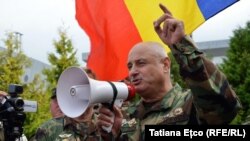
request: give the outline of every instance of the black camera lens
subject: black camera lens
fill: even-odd
[[[8,100],[15,109],[19,111],[23,110],[24,102],[22,98],[18,97],[16,98],[8,99]]]
[[[15,106],[18,107],[20,108],[18,109],[23,108],[24,104],[24,102],[21,98],[17,98],[15,101]]]
[[[24,102],[22,99],[18,98],[15,100],[15,107],[19,110],[23,110]]]

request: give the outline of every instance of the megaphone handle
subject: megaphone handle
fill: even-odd
[[[110,133],[112,129],[113,125],[111,125],[107,127],[106,126],[102,126],[102,129],[108,133]],[[112,111],[112,117],[111,115],[112,121],[113,123],[114,121],[114,113]]]
[[[113,111],[113,108],[117,95],[118,92],[116,87],[115,86],[112,82],[108,82],[111,86],[113,90],[113,98],[111,102],[112,103],[108,103],[104,104],[104,105],[108,106],[111,111]],[[113,125],[112,125],[108,127],[103,126],[102,128],[104,128],[102,129],[109,133],[111,132]],[[112,113],[111,119],[112,117],[112,122],[114,122],[114,113]]]
[[[112,120],[113,123],[114,121],[115,116],[113,110],[114,112],[113,105],[109,103],[104,103],[103,106],[105,106],[109,108],[112,112],[111,119],[112,117],[111,121]],[[104,129],[107,133],[111,133],[111,132],[113,125],[112,125],[108,127],[103,126],[102,129],[103,127],[103,131]],[[121,107],[122,103],[120,100],[116,100],[115,103],[115,105]]]

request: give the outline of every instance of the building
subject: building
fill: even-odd
[[[229,48],[229,41],[231,40],[218,40],[216,41],[199,42],[198,41],[197,45],[199,49],[205,53],[209,57],[211,57],[212,61],[216,64],[221,64],[226,57],[226,53]]]
[[[31,67],[26,69],[25,72],[24,77],[23,75],[22,79],[24,83],[28,83],[32,81],[33,80],[35,75],[38,74],[40,75],[42,80],[45,80],[45,76],[42,74],[42,70],[46,68],[50,68],[50,65],[47,64],[35,59],[31,58],[30,59],[32,63]]]
[[[35,74],[39,74],[41,75],[41,79],[44,80],[45,80],[45,76],[42,74],[42,70],[46,68],[50,68],[50,65],[47,64],[33,58],[30,58],[30,59],[32,63],[31,67],[26,69],[25,72],[25,73],[22,78],[22,81],[25,83],[33,82],[32,81],[34,78]],[[6,48],[0,47],[0,51],[4,50]]]

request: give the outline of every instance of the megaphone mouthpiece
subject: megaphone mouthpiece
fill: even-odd
[[[128,96],[129,97],[125,100],[128,101],[134,98],[136,93],[135,87],[131,84],[127,84],[129,93]]]

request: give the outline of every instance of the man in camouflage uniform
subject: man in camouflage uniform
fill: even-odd
[[[101,139],[99,135],[94,122],[94,117],[88,117],[93,115],[92,114],[93,110],[92,107],[88,108],[88,112],[86,112],[81,117],[74,119],[65,116],[61,118],[60,117],[60,121],[48,122],[47,122],[41,126],[38,130],[36,134],[36,141],[98,141]],[[89,116],[85,116],[88,115],[90,115]]]
[[[55,140],[56,141],[100,141],[101,139],[100,135],[96,127],[95,121],[96,117],[93,106],[89,107],[88,107],[86,111],[79,117],[73,119],[68,117],[65,117],[63,125],[63,131],[59,134]],[[96,79],[95,73],[90,69],[88,68],[83,68],[83,70],[87,73],[88,77],[93,78],[91,79]]]
[[[93,107],[88,107],[86,111],[79,117],[75,118],[71,118],[66,116],[61,117],[58,120],[54,118],[52,123],[52,121],[46,123],[41,127],[38,130],[36,134],[36,140],[39,141],[98,141],[101,139],[99,134],[95,125],[95,117],[93,109]],[[95,74],[89,69],[88,68],[84,68],[84,70],[88,75],[91,78],[95,79]]]
[[[139,141],[144,140],[145,125],[151,124],[158,125],[162,124],[167,125],[205,124],[229,124],[236,115],[241,106],[239,100],[227,81],[225,76],[220,72],[212,62],[205,58],[204,54],[198,50],[192,39],[185,35],[184,31],[184,27],[182,22],[173,18],[170,12],[162,5],[159,5],[165,14],[158,19],[154,24],[155,31],[163,42],[170,47],[172,53],[180,66],[180,74],[188,85],[190,89],[184,92],[179,85],[172,86],[170,76],[170,61],[161,44],[153,42],[145,42],[136,44],[129,53],[128,60],[129,77],[137,92],[141,96],[141,100],[134,106],[130,106],[127,110],[129,114],[129,119],[122,120],[123,116],[118,108],[114,107],[115,118],[113,122],[111,118],[112,112],[103,106],[100,110],[100,114],[97,123],[98,128],[101,132],[102,136],[104,140],[109,140],[114,137],[117,140],[128,140]],[[102,126],[109,126],[113,124],[112,132],[113,136],[109,136],[106,132],[102,130]],[[159,26],[163,23],[163,27]]]
[[[95,125],[95,115],[93,115],[93,111],[93,107],[89,107],[82,117],[76,118],[78,119],[74,119],[67,117],[65,117],[64,122],[64,127],[62,132],[58,134],[58,135],[55,140],[56,141],[100,141],[101,139],[101,138]],[[94,116],[90,117],[92,115]],[[85,118],[82,118],[83,117]]]
[[[52,91],[52,94],[50,104],[50,108],[51,114],[53,118],[45,122],[38,128],[36,133],[35,136],[35,140],[38,141],[54,141],[55,139],[58,135],[60,133],[63,131],[63,125],[64,115],[59,106],[58,103],[56,96],[56,89],[55,87]]]

